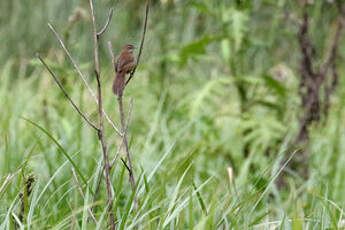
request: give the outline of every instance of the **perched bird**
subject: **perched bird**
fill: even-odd
[[[135,48],[135,46],[128,44],[123,47],[121,52],[116,62],[115,67],[115,78],[113,84],[113,93],[118,96],[122,96],[126,81],[126,74],[131,73],[134,69],[136,66],[136,59],[133,52]]]

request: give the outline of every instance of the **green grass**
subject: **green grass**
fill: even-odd
[[[274,182],[282,168],[280,162],[283,156],[291,156],[292,152],[286,152],[288,144],[292,142],[294,128],[286,127],[286,136],[277,149],[268,156],[260,146],[268,143],[259,143],[252,148],[248,157],[244,157],[243,146],[246,142],[245,138],[234,138],[247,118],[218,115],[219,110],[224,110],[220,104],[209,114],[203,111],[211,107],[206,98],[191,100],[203,92],[188,78],[179,85],[188,91],[181,103],[175,103],[181,98],[166,91],[157,97],[150,89],[151,85],[145,83],[145,76],[139,72],[135,81],[126,93],[126,109],[130,98],[135,99],[129,131],[137,181],[138,211],[133,210],[133,194],[129,185],[127,172],[119,159],[112,173],[115,198],[114,212],[119,229],[133,229],[139,227],[145,229],[269,229],[272,225],[285,229],[304,229],[308,226],[315,229],[337,229],[338,222],[343,219],[344,185],[342,181],[344,158],[341,153],[344,147],[344,136],[339,125],[343,123],[344,103],[343,99],[335,100],[329,119],[324,126],[313,128],[319,132],[312,132],[310,160],[311,178],[304,182],[298,175],[291,175],[288,188],[279,191]],[[16,173],[7,183],[6,187],[1,191],[1,229],[13,229],[18,218],[21,202],[18,194],[23,192],[23,177],[34,175],[33,191],[28,199],[23,226],[29,229],[103,229],[108,221],[105,215],[105,189],[103,184],[98,200],[93,204],[92,197],[101,163],[101,151],[97,137],[63,98],[46,71],[38,67],[30,78],[11,83],[5,67],[1,74],[1,107],[5,109],[1,115],[1,186],[9,173]],[[72,97],[82,105],[82,109],[95,119],[95,105],[86,91],[76,84],[69,86]],[[118,120],[117,103],[107,86],[111,85],[109,79],[104,79],[105,105],[111,116]],[[80,182],[86,179],[88,187],[82,186],[87,199],[82,199],[74,182],[71,169],[74,163]],[[109,152],[113,155],[120,140],[107,124],[106,134],[110,148]],[[98,225],[87,220],[88,216],[86,211],[89,206],[94,208]],[[232,185],[226,172],[226,167],[233,167],[235,171]],[[80,82],[76,75],[66,75],[67,82]],[[236,103],[230,103],[225,110],[236,111]],[[194,103],[203,103],[196,116]],[[199,84],[207,86],[208,81]],[[340,87],[339,96],[344,91]],[[275,131],[267,129],[268,134]],[[230,124],[226,129],[223,124]]]
[[[301,111],[298,92],[299,74],[298,70],[299,50],[296,41],[297,26],[285,22],[281,15],[285,8],[299,16],[299,9],[290,1],[249,1],[240,6],[231,1],[201,0],[167,4],[156,1],[152,6],[146,42],[141,62],[134,78],[123,96],[126,115],[133,99],[128,135],[137,185],[138,210],[134,209],[134,194],[131,189],[126,168],[118,157],[110,175],[114,191],[114,211],[117,229],[323,229],[344,229],[345,157],[345,95],[344,68],[339,60],[340,83],[333,97],[329,116],[311,127],[308,166],[310,175],[307,180],[285,165],[284,160],[298,157],[299,146],[294,146]],[[57,75],[73,99],[90,119],[97,124],[97,106],[49,30],[45,25],[49,22],[55,25],[94,89],[96,84],[91,67],[91,50],[88,19],[84,18],[71,27],[66,20],[77,10],[87,10],[87,4],[76,1],[27,2],[23,6],[19,0],[0,1],[1,18],[7,18],[6,23],[0,20],[0,42],[7,45],[0,56],[0,229],[106,229],[108,222],[106,210],[106,191],[104,179],[97,199],[93,199],[99,174],[102,169],[102,154],[97,135],[82,119],[64,97],[48,73],[32,53],[39,51]],[[104,21],[108,6],[115,4],[114,20],[101,43],[101,62],[104,108],[118,127],[120,123],[117,100],[110,90],[113,76],[105,43],[111,39],[117,51],[123,42],[138,42],[144,6],[135,5],[143,2],[116,3],[102,1],[97,5],[98,21]],[[334,17],[334,9],[325,10],[320,1],[310,10],[313,16],[312,25],[318,55],[324,48],[323,40]],[[105,133],[111,159],[115,155],[121,139],[106,122]],[[281,70],[288,76],[282,81],[273,80],[272,71],[275,67]],[[287,179],[287,187],[279,189],[275,182],[282,173]],[[81,196],[72,173],[74,167],[85,198]],[[93,209],[97,222],[90,221],[88,208]],[[30,177],[34,178],[30,193],[26,186]],[[30,11],[32,15],[29,20],[20,21]],[[231,168],[234,174],[229,178],[227,168]],[[124,148],[119,156],[125,158]]]

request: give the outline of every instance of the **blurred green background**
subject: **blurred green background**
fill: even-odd
[[[304,178],[288,167],[281,172],[287,177],[287,186],[280,190],[275,184],[284,160],[292,155],[302,110],[298,93],[301,55],[297,37],[302,16],[301,1],[291,0],[152,0],[145,43],[141,60],[134,78],[126,89],[124,97],[126,112],[133,102],[128,134],[139,188],[139,210],[133,210],[127,173],[119,160],[112,173],[115,197],[115,213],[118,226],[124,229],[280,229],[342,229],[345,195],[345,132],[345,90],[343,57],[345,41],[341,38],[339,45],[338,71],[340,81],[331,99],[330,114],[311,126],[308,153],[309,178]],[[95,91],[96,83],[93,72],[93,42],[88,0],[1,0],[0,6],[0,229],[18,229],[18,217],[23,203],[20,196],[28,177],[34,176],[33,192],[25,203],[23,222],[24,229],[105,229],[104,209],[105,191],[104,186],[98,201],[94,204],[87,188],[83,188],[87,198],[81,198],[72,176],[71,166],[51,138],[22,118],[26,118],[40,125],[62,145],[94,188],[102,160],[101,149],[96,135],[82,120],[69,104],[48,73],[34,55],[38,51],[57,75],[74,100],[93,121],[97,122],[97,107],[48,26],[48,22],[54,25]],[[105,109],[119,128],[119,116],[116,99],[111,92],[113,73],[107,42],[112,41],[116,55],[123,45],[129,43],[139,45],[141,37],[146,2],[142,0],[115,1],[99,0],[95,3],[97,24],[100,29],[106,20],[109,8],[114,7],[114,15],[109,28],[100,40],[101,71]],[[337,10],[334,1],[313,0],[308,8],[311,20],[310,33],[315,49],[315,65],[319,65],[327,54],[336,26]],[[121,140],[107,123],[106,134],[110,152],[113,157]],[[86,205],[94,205],[98,224],[88,222],[85,210]],[[226,168],[232,168],[233,174],[230,178]]]

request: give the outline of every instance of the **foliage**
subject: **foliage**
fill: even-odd
[[[134,101],[131,120],[128,132],[138,184],[137,189],[139,207],[136,212],[126,170],[118,159],[112,173],[115,200],[114,210],[118,229],[178,229],[341,229],[344,223],[344,164],[345,136],[343,130],[345,106],[345,81],[341,78],[328,118],[311,127],[310,154],[310,179],[304,180],[294,172],[282,169],[283,159],[296,156],[290,146],[298,130],[299,106],[298,84],[299,76],[298,62],[300,57],[296,37],[298,30],[296,23],[301,14],[297,1],[282,0],[248,1],[199,0],[191,1],[153,1],[147,37],[141,62],[135,77],[125,93],[125,109],[129,108],[131,97]],[[0,0],[0,43],[5,44],[0,55],[0,187],[0,229],[104,229],[107,222],[105,208],[105,186],[101,187],[101,196],[95,202],[92,198],[99,172],[102,168],[101,150],[96,136],[70,106],[45,70],[32,55],[36,50],[44,53],[70,94],[84,111],[94,111],[88,116],[96,120],[96,105],[82,85],[68,60],[58,48],[58,43],[45,25],[50,22],[56,25],[76,59],[82,63],[82,71],[92,76],[90,60],[92,38],[85,33],[90,30],[87,1],[34,1]],[[102,1],[97,2],[99,21],[105,21],[108,6],[115,6],[114,19],[102,42],[101,59],[108,60],[105,41],[112,40],[115,49],[128,42],[139,43],[144,7],[143,1]],[[311,8],[312,24],[311,32],[316,44],[318,55],[328,48],[322,44],[336,12],[331,3],[316,0]],[[104,92],[104,106],[109,115],[119,124],[116,101],[111,92],[112,71],[110,62],[102,67]],[[105,134],[114,141],[109,144],[109,152],[114,155],[121,140],[107,124]],[[274,183],[280,172],[290,176],[288,188],[279,190]],[[72,161],[75,167],[85,195],[83,200],[72,177]],[[26,181],[33,175],[35,179],[29,196],[25,191]],[[98,223],[89,221],[87,207],[93,207]],[[19,219],[23,202],[25,209],[23,221]],[[233,169],[233,175],[227,174],[226,168]],[[91,85],[96,88],[96,82],[90,77]],[[340,66],[339,74],[343,75],[345,68]],[[339,53],[345,49],[342,40]]]

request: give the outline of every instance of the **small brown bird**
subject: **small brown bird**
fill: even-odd
[[[123,91],[125,87],[126,79],[126,74],[131,73],[134,69],[136,66],[136,59],[133,53],[135,46],[128,44],[123,47],[123,48],[116,62],[115,66],[115,70],[116,74],[113,84],[113,93],[118,96],[122,96]]]

